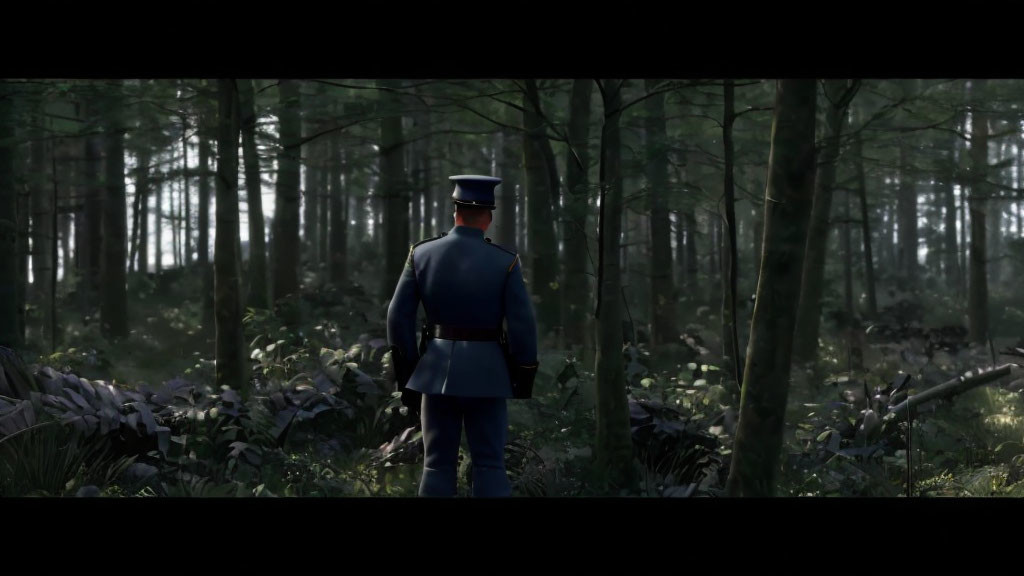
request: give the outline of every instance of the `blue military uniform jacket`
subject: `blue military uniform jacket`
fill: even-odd
[[[448,234],[413,245],[388,310],[388,343],[398,348],[401,358],[392,360],[416,365],[406,387],[422,393],[470,397],[512,398],[512,390],[505,358],[500,344],[495,341],[461,341],[433,338],[428,340],[425,352],[420,358],[417,312],[422,302],[428,324],[489,328],[501,328],[503,319],[507,325],[510,356],[521,366],[535,366],[537,361],[536,325],[531,302],[525,286],[518,255],[486,240],[483,231],[474,227],[454,226]]]

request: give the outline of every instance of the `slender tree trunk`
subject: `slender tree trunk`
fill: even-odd
[[[962,183],[960,187],[959,201],[958,205],[960,226],[959,231],[959,239],[958,262],[960,274],[959,283],[959,294],[967,294],[967,243],[966,236],[968,227],[966,219],[967,187]]]
[[[136,194],[139,207],[137,211],[138,225],[138,237],[136,261],[136,270],[144,275],[148,272],[149,224],[148,226],[149,206],[150,170],[151,155],[148,148],[143,147],[139,155],[136,182]]]
[[[199,189],[197,261],[203,278],[203,327],[210,327],[214,325],[214,286],[213,269],[209,253],[210,207],[210,189],[209,182],[210,168],[209,164],[210,154],[208,117],[200,116],[198,125],[199,147],[198,185]]]
[[[370,215],[368,209],[371,203],[371,199],[367,194],[367,190],[364,186],[358,195],[350,194],[352,206],[352,211],[355,215],[354,222],[353,238],[356,244],[355,253],[357,257],[353,264],[362,264],[365,260],[367,244],[369,236],[367,227]],[[347,189],[354,191],[355,189],[349,186],[349,175],[354,175],[350,170],[349,162],[352,158],[352,154],[347,152],[345,167],[345,183]]]
[[[103,204],[105,193],[101,176],[102,154],[102,138],[98,136],[88,136],[85,141],[85,178],[86,194],[84,213],[85,219],[85,244],[83,251],[85,255],[86,272],[83,284],[84,291],[87,295],[86,301],[89,307],[95,306],[100,292],[100,273],[102,260],[103,216]]]
[[[844,307],[848,324],[852,326],[852,321],[855,315],[853,288],[852,271],[853,266],[852,243],[850,224],[851,215],[850,208],[850,193],[847,189],[843,196],[843,215],[844,223],[841,232],[841,243],[843,254],[844,284]]]
[[[753,245],[754,251],[753,255],[754,271],[754,276],[755,280],[754,285],[756,290],[757,279],[760,275],[760,269],[762,258],[762,254],[764,231],[764,212],[763,207],[755,207],[753,215],[754,221],[754,240]]]
[[[126,204],[124,146],[124,131],[119,104],[120,99],[115,96],[109,106],[105,138],[107,147],[106,170],[106,196],[103,203],[103,240],[101,323],[104,333],[108,338],[117,339],[128,337],[128,325],[126,307],[126,256]]]
[[[27,321],[27,302],[29,294],[29,287],[28,283],[30,254],[29,249],[31,210],[31,196],[29,187],[23,185],[23,191],[18,194],[16,210],[17,236],[17,246],[16,250],[18,263],[16,302],[19,342],[26,343]],[[26,165],[22,158],[23,154],[18,154],[16,149],[16,159],[15,164],[19,166],[23,174],[30,171],[31,167]],[[99,273],[97,270],[97,286]]]
[[[731,79],[725,81],[724,94],[723,129],[724,173],[725,229],[723,237],[721,277],[722,276],[722,322],[723,356],[737,381],[737,388],[742,381],[742,356],[740,352],[736,311],[738,258],[737,243],[737,223],[735,209],[733,124],[735,119],[734,108],[734,85]]]
[[[719,261],[722,244],[721,239],[721,223],[717,211],[714,215],[708,215],[707,220],[709,234],[708,238],[710,242],[707,261],[708,279],[707,301],[709,305],[715,304],[721,288],[721,269]]]
[[[694,293],[698,288],[700,283],[698,278],[699,266],[698,252],[697,248],[698,240],[698,229],[696,215],[691,207],[684,215],[684,219],[686,236],[686,265],[685,286],[686,292],[691,299],[694,298]]]
[[[972,342],[985,343],[989,337],[987,258],[986,242],[987,238],[986,225],[987,198],[991,193],[991,187],[987,181],[988,165],[988,145],[989,139],[988,114],[977,105],[982,99],[986,86],[985,79],[972,80],[972,125],[970,150],[971,166],[971,185],[969,203],[971,236],[970,251],[970,277],[968,301],[969,333]]]
[[[772,133],[765,207],[765,243],[748,348],[740,405],[740,412],[727,487],[730,496],[770,496],[774,494],[777,465],[782,444],[791,361],[792,341],[800,290],[809,216],[814,194],[815,164],[815,116],[816,84],[812,79],[778,81]]]
[[[429,197],[432,203],[431,214],[433,215],[435,236],[450,229],[452,225],[452,218],[450,209],[452,205],[450,195],[452,191],[446,187],[448,183],[447,178],[436,169],[441,165],[435,160],[437,141],[432,138],[427,138],[425,144],[428,156],[426,167],[425,179],[430,187]],[[432,118],[428,114],[426,128],[428,132],[432,129]]]
[[[137,156],[138,164],[136,168],[135,189],[133,204],[133,210],[132,225],[128,263],[129,272],[133,273],[137,271],[137,257],[139,249],[139,241],[143,200],[142,178],[140,175],[143,169],[143,162],[145,153],[140,150]],[[146,158],[146,163],[148,166],[148,158]]]
[[[332,160],[330,174],[330,241],[329,252],[331,257],[329,263],[329,272],[330,282],[336,287],[342,286],[345,281],[348,264],[347,245],[347,220],[344,213],[344,206],[347,200],[342,183],[343,156],[344,152],[341,147],[340,134],[336,132],[330,136],[329,146],[331,150],[330,155]]]
[[[539,98],[534,80],[527,79],[523,105],[523,124],[527,134],[524,143],[524,163],[527,175],[527,197],[529,248],[528,284],[534,299],[540,333],[542,337],[552,331],[557,333],[560,316],[559,306],[561,299],[558,290],[558,254],[551,208],[552,200],[551,178],[545,159],[544,147],[546,142],[545,125],[537,113],[534,104]]]
[[[956,292],[959,285],[960,272],[958,266],[957,215],[956,202],[954,186],[954,173],[955,167],[954,160],[951,154],[942,178],[944,219],[943,232],[944,269],[947,288]]]
[[[280,136],[281,148],[278,159],[278,174],[274,217],[271,262],[273,277],[273,302],[297,292],[299,288],[298,266],[300,255],[299,230],[300,178],[300,148],[298,144],[301,137],[300,108],[301,103],[298,82],[291,80],[281,80],[279,87],[280,98],[279,102]]]
[[[165,180],[162,178],[156,183],[155,190],[154,213],[154,223],[155,233],[154,237],[155,267],[155,271],[158,275],[163,269],[162,259],[163,257],[163,233],[162,193]]]
[[[242,142],[249,229],[249,264],[247,306],[259,309],[265,309],[269,307],[265,228],[262,202],[261,169],[255,133],[257,118],[255,111],[254,89],[252,80],[236,80],[239,96],[240,129]]]
[[[47,142],[37,139],[30,144],[31,162],[33,173],[29,181],[31,194],[32,224],[31,228],[32,240],[31,260],[33,275],[32,300],[43,311],[42,328],[41,333],[44,339],[49,339],[53,313],[50,302],[52,288],[51,279],[54,263],[52,257],[54,237],[53,217],[54,207],[49,161],[54,151],[47,149]]]
[[[855,87],[848,87],[846,80],[826,80],[825,86],[826,104],[826,138],[816,173],[814,198],[807,235],[807,241],[793,350],[794,361],[806,362],[814,360],[817,355],[821,313],[821,300],[824,288],[825,265],[829,242],[829,235],[833,190],[840,151],[840,139],[847,112],[847,107]]]
[[[380,294],[389,295],[393,293],[409,253],[409,210],[410,204],[409,189],[404,166],[402,117],[400,109],[401,102],[393,92],[382,91],[382,109],[385,115],[381,122],[380,170],[381,176],[381,184],[380,188],[384,202],[383,225],[385,229],[385,271]],[[396,88],[399,84],[396,79],[380,80],[379,85],[386,88]]]
[[[190,190],[190,181],[188,159],[187,131],[188,127],[187,118],[183,116],[181,118],[182,127],[183,173],[183,196],[182,200],[184,204],[184,265],[191,268],[192,262],[192,247],[191,242],[192,232],[191,213]]]
[[[235,80],[220,79],[218,83],[218,152],[216,182],[215,291],[216,383],[219,387],[227,386],[236,390],[243,390],[246,384],[245,345],[242,323],[241,263],[238,185],[238,148],[240,132],[239,96]]]
[[[318,259],[317,250],[319,246],[317,225],[318,221],[317,211],[319,204],[318,199],[322,159],[321,140],[315,140],[306,144],[303,151],[305,170],[304,186],[302,191],[303,227],[303,258],[314,270]],[[305,132],[307,136],[317,132],[318,126],[310,119],[306,119],[303,123]]]
[[[866,193],[861,136],[859,131],[854,134],[851,153],[853,157],[856,179],[856,183],[860,204],[861,228],[861,234],[863,246],[865,275],[864,280],[865,291],[867,298],[867,313],[869,318],[877,318],[878,311],[875,282],[874,263],[873,259],[869,215]]]
[[[645,99],[646,176],[649,200],[651,257],[649,261],[651,317],[651,343],[658,344],[677,341],[678,333],[675,318],[675,306],[672,270],[671,233],[668,205],[669,194],[668,183],[668,147],[666,128],[664,93]],[[645,84],[647,92],[653,92],[661,81],[646,79]]]
[[[1002,191],[994,186],[990,186],[988,196],[990,200],[987,205],[986,213],[987,221],[986,225],[987,233],[986,251],[989,256],[986,259],[987,272],[989,282],[999,286],[1002,276],[1002,265],[1005,259],[1001,258],[1002,252],[1001,238],[1002,234],[1002,215],[1004,204],[1002,196]],[[996,161],[1003,161],[1002,146],[999,146]],[[997,177],[1005,173],[1005,169],[997,172]],[[999,177],[993,179],[1003,180]]]
[[[51,143],[50,152],[50,165],[52,189],[51,203],[52,209],[50,214],[51,218],[50,225],[54,233],[50,243],[50,259],[51,265],[47,298],[44,314],[44,334],[48,335],[50,344],[50,353],[56,353],[58,339],[56,297],[58,277],[58,245],[59,239],[56,235],[58,231],[59,192],[57,169],[57,150],[61,147],[62,139]]]
[[[72,183],[76,181],[73,167],[67,171],[72,175],[65,178],[65,182],[62,188],[62,197],[58,200],[59,224],[59,234],[62,259],[61,261],[62,267],[63,277],[65,281],[70,278],[73,273],[74,267],[74,257],[71,250],[72,222],[72,216],[70,212]]]
[[[327,276],[327,268],[329,261],[329,208],[330,196],[329,191],[331,172],[336,168],[338,161],[337,156],[328,156],[329,151],[329,142],[321,146],[326,150],[324,156],[328,161],[321,167],[317,198],[319,204],[317,208],[318,222],[317,227],[318,231],[317,235],[318,245],[317,251],[318,257],[318,270],[322,269],[325,277]]]
[[[604,117],[601,140],[599,236],[598,292],[595,314],[598,332],[598,348],[596,362],[597,399],[596,404],[597,433],[596,438],[596,456],[598,469],[606,473],[612,486],[631,483],[632,449],[622,350],[623,340],[621,280],[619,267],[620,255],[619,239],[621,234],[623,194],[622,180],[620,123],[621,113],[621,80],[600,80],[599,84],[604,108]],[[527,127],[533,125],[529,118]]]
[[[522,169],[522,138],[515,130],[503,127],[501,132],[502,144],[500,171],[502,182],[498,191],[497,204],[498,229],[496,241],[510,250],[518,251],[517,228],[517,199],[518,193],[517,186]],[[517,123],[521,119],[510,113],[507,118],[507,124]],[[514,110],[509,108],[510,112]]]
[[[910,170],[907,148],[901,137],[899,147],[899,172],[898,205],[897,210],[898,216],[898,268],[899,274],[909,289],[917,286],[918,268],[917,250],[919,245],[917,225],[917,199],[916,180]]]
[[[588,148],[592,93],[594,81],[590,79],[575,79],[570,102],[570,115],[568,137],[571,150],[567,150],[566,165],[566,187],[563,218],[564,265],[565,285],[561,292],[563,301],[561,305],[563,332],[567,343],[583,344],[591,339],[586,337],[587,315],[591,301],[589,280],[587,274],[591,265],[587,244],[587,222],[589,190],[588,172],[589,164]],[[671,281],[671,248],[666,237],[666,246],[669,251],[667,271]],[[667,298],[671,304],[671,292]],[[667,206],[664,213],[667,221]]]
[[[410,202],[411,215],[410,224],[410,240],[413,244],[423,239],[422,174],[422,166],[423,156],[417,153],[420,147],[418,144],[407,147],[409,151],[406,161],[409,168],[411,197]]]
[[[686,261],[684,248],[685,244],[683,233],[683,213],[678,210],[673,210],[672,215],[672,234],[676,240],[676,250],[671,254],[675,260],[675,276],[677,289],[683,285],[683,275],[685,272]]]
[[[19,273],[18,234],[18,202],[14,176],[14,105],[10,90],[5,83],[0,83],[0,346],[18,348],[22,346],[23,340],[19,325],[18,295],[21,278]]]
[[[174,267],[181,267],[181,252],[180,247],[181,223],[177,216],[179,211],[178,205],[180,194],[175,195],[175,188],[172,184],[168,189],[169,203],[169,219],[171,223],[172,253]]]

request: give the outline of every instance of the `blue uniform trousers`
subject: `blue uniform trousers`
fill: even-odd
[[[507,407],[505,398],[468,397],[422,394],[421,416],[425,454],[423,473],[419,489],[419,496],[438,497],[456,496],[458,459],[462,428],[464,422],[472,463],[472,496],[477,497],[506,497],[511,495],[511,486],[506,473],[504,458],[504,448],[507,436]]]

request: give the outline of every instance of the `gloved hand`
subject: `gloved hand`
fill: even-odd
[[[420,413],[422,393],[408,388],[403,388],[401,391],[401,403],[408,408],[410,414],[416,417],[418,417]]]
[[[518,399],[531,399],[534,382],[538,368],[537,364],[525,366],[515,366],[512,376],[513,398]]]

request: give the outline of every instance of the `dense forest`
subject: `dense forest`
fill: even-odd
[[[934,79],[541,79],[225,80],[0,80],[0,496],[413,496],[423,461],[421,423],[401,405],[386,339],[386,310],[412,244],[452,228],[451,174],[500,176],[490,239],[519,254],[538,322],[540,363],[533,399],[509,401],[508,469],[515,496],[1024,496],[1024,383],[1017,365],[1024,351],[1024,114],[1022,81]],[[460,491],[470,482],[468,449],[460,457]]]

